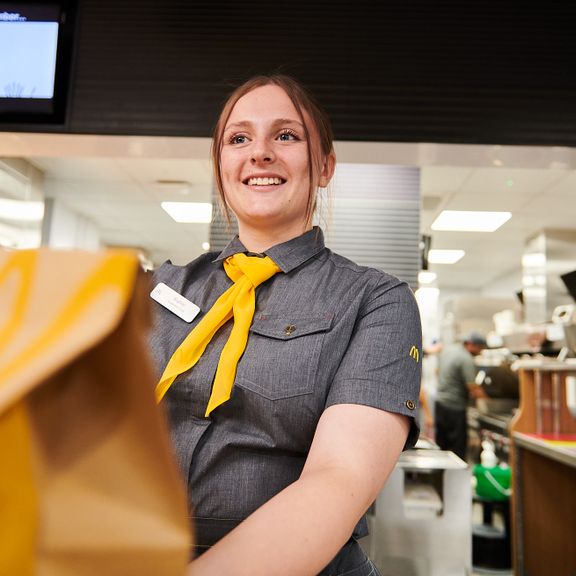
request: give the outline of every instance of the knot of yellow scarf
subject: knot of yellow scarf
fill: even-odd
[[[227,258],[224,263],[226,274],[235,283],[219,297],[212,307],[178,347],[168,362],[156,389],[156,398],[159,403],[177,376],[193,367],[198,361],[217,330],[233,317],[234,321],[231,333],[222,351],[218,364],[210,398],[206,410],[205,416],[209,415],[215,408],[230,398],[236,373],[237,365],[246,347],[250,328],[255,310],[255,288],[281,270],[268,256],[264,258],[242,254],[236,254]]]

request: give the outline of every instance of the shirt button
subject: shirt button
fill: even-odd
[[[415,407],[415,403],[411,400],[407,400],[405,403],[406,407],[410,410],[414,410],[416,406]]]
[[[296,326],[292,325],[287,325],[284,330],[284,334],[289,336],[290,335],[296,330]]]

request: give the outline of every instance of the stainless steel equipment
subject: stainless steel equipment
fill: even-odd
[[[464,576],[471,573],[472,541],[471,529],[472,511],[471,472],[466,463],[451,452],[438,450],[409,450],[402,454],[385,487],[378,497],[368,518],[371,535],[360,541],[383,576]]]
[[[480,369],[477,376],[476,382],[481,385],[490,397],[476,399],[474,405],[469,407],[467,413],[469,448],[468,457],[475,462],[479,462],[481,443],[484,439],[489,439],[493,442],[499,461],[508,462],[510,448],[509,425],[519,404],[519,385],[517,373],[512,370],[507,360],[502,358],[499,363],[477,362]]]
[[[561,352],[565,356],[576,356],[576,305],[572,304],[557,306],[554,311],[552,317],[552,321],[553,323],[562,327],[564,335],[564,347]]]

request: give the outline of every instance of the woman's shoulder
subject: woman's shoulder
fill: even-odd
[[[349,258],[335,252],[329,249],[326,249],[328,261],[335,267],[347,272],[352,275],[356,276],[376,288],[380,288],[391,289],[397,287],[404,287],[409,288],[407,283],[396,276],[381,269],[372,266],[359,264]]]
[[[196,278],[214,269],[218,265],[213,261],[218,257],[218,252],[208,252],[203,254],[191,261],[183,265],[175,264],[170,260],[167,260],[154,270],[152,274],[154,283],[163,282],[172,286],[180,286],[188,283],[190,278]]]

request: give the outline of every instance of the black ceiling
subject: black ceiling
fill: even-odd
[[[576,146],[576,3],[448,0],[341,1],[253,0],[80,0],[78,8],[75,56],[66,124],[54,127],[32,125],[15,127],[21,130],[114,134],[209,136],[222,101],[234,85],[252,74],[280,70],[300,78],[313,90],[330,114],[338,140],[556,145]]]

